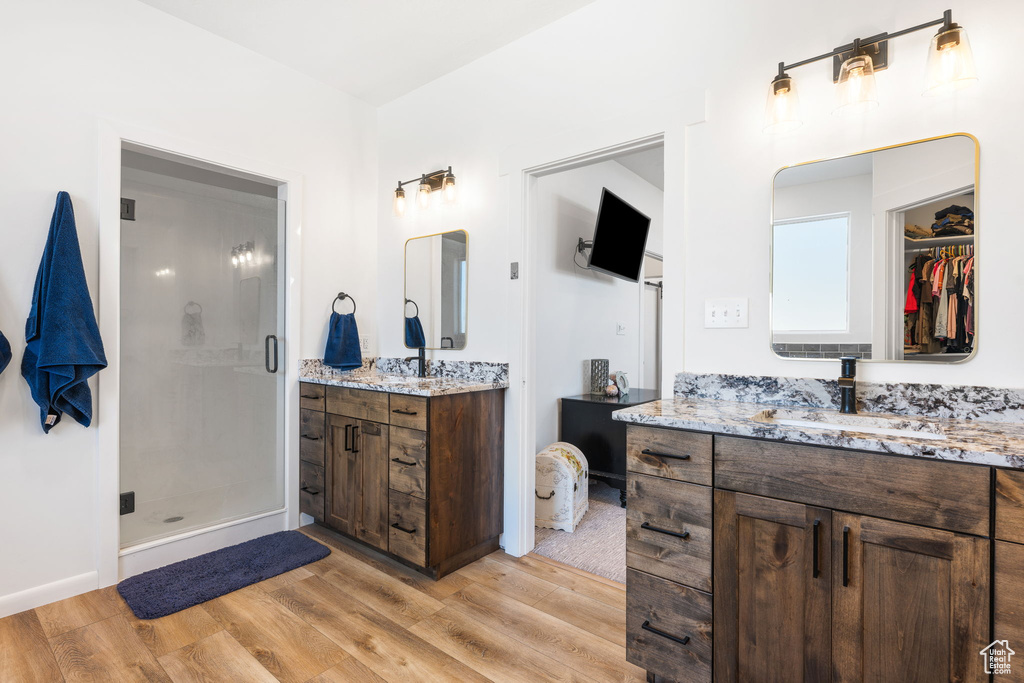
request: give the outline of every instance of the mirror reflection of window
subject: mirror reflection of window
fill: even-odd
[[[773,312],[774,330],[782,332],[848,331],[849,326],[849,213],[836,216],[813,217],[775,222],[773,261]]]

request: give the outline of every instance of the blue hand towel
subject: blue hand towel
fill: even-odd
[[[425,347],[425,336],[421,321],[418,316],[405,317],[405,345],[410,348],[416,348]]]
[[[22,363],[22,373],[30,387],[33,398],[40,407],[43,431],[48,433],[65,412],[85,427],[90,425],[92,414],[92,399],[87,380],[107,365],[91,299],[88,291],[70,196],[64,191],[58,193],[45,248],[37,275],[30,314],[26,324],[26,348]]]
[[[354,314],[340,314],[332,312],[329,325],[328,337],[324,353],[324,364],[343,371],[357,369],[362,367],[362,362],[357,324]]]
[[[1,331],[0,333],[0,374],[4,371],[12,359],[12,353],[10,345],[8,341]]]

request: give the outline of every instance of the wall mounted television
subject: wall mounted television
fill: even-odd
[[[603,187],[588,265],[591,269],[632,282],[639,282],[650,227],[651,219],[606,188]]]

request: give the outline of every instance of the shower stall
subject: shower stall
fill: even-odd
[[[278,199],[278,186],[203,165],[123,148],[121,194],[119,457],[121,502],[120,543],[122,549],[283,508],[285,503],[284,414],[284,371],[279,366],[284,318],[284,202]]]

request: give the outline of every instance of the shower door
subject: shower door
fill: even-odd
[[[123,153],[122,197],[134,201],[134,220],[121,219],[120,376],[120,492],[134,495],[134,512],[121,516],[121,548],[281,508],[284,504],[284,372],[282,367],[283,307],[284,202],[276,199],[276,189],[204,170],[191,174],[182,163],[166,167],[138,162],[138,154]]]

